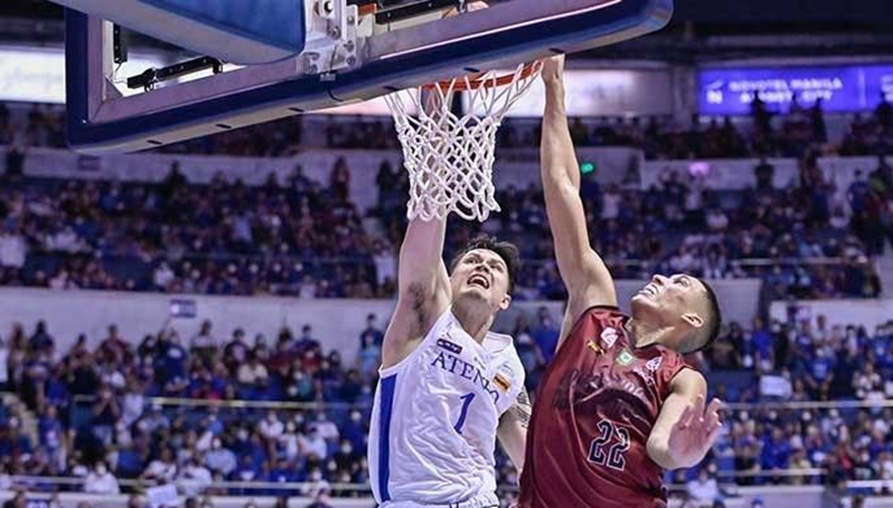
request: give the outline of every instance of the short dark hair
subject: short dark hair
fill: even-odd
[[[500,241],[493,237],[486,235],[479,235],[474,238],[459,252],[454,257],[450,265],[450,271],[452,272],[464,256],[473,250],[482,249],[491,251],[498,255],[506,264],[509,284],[509,293],[513,292],[515,285],[515,278],[516,274],[520,268],[521,262],[519,250],[512,242]]]
[[[705,333],[699,333],[694,342],[694,346],[689,353],[695,353],[703,350],[711,346],[716,340],[720,334],[722,325],[722,315],[717,296],[713,288],[704,279],[698,279],[704,287],[707,296],[708,306],[706,319],[706,329]]]

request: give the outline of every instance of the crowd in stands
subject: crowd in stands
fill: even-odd
[[[341,484],[363,484],[369,480],[365,459],[368,420],[383,335],[370,315],[368,328],[360,334],[357,362],[344,365],[338,351],[324,351],[309,325],[296,334],[284,327],[276,338],[247,337],[240,328],[223,337],[206,321],[197,335],[183,338],[170,326],[142,338],[121,336],[113,324],[96,348],[87,347],[88,337],[81,335],[68,347],[59,347],[49,327],[41,321],[32,332],[16,326],[0,339],[0,390],[12,390],[37,418],[34,435],[30,434],[21,415],[0,409],[0,485],[10,486],[10,476],[71,476],[83,479],[83,491],[107,494],[133,491],[133,480],[143,487],[176,483],[184,495],[316,496],[322,493],[342,496],[367,495],[366,491],[346,488]],[[253,489],[227,486],[224,482],[304,483],[303,487]],[[157,397],[202,401],[201,407],[159,404]],[[213,403],[230,400],[253,401],[254,407],[230,407]],[[36,482],[25,485],[31,490],[50,490],[57,487]],[[316,403],[327,402],[326,410]]]
[[[868,245],[874,245],[871,254],[880,254],[893,232],[888,225],[893,216],[893,169],[883,159],[869,177],[860,175],[847,194],[836,190],[817,167],[814,158],[806,157],[801,163],[800,179],[784,189],[774,189],[768,183],[774,170],[766,160],[754,167],[756,186],[742,191],[717,192],[706,188],[700,178],[686,178],[674,171],[665,172],[660,185],[641,192],[612,185],[602,189],[593,178],[584,178],[582,192],[594,245],[617,278],[640,279],[654,273],[690,272],[708,278],[763,277],[772,298],[788,296],[815,298],[842,296],[876,296],[881,288],[871,265],[867,263]],[[544,231],[546,220],[538,190],[509,188],[499,197],[505,211],[499,217],[502,236],[517,232]],[[535,242],[520,242],[527,259],[547,259],[552,247],[547,234],[541,234]],[[809,258],[836,258],[833,264],[806,264],[798,261]],[[772,260],[765,264],[756,260]]]
[[[0,145],[63,148],[67,147],[65,132],[64,109],[56,105],[40,104],[31,105],[24,117],[16,117],[5,103],[0,102]]]
[[[814,484],[836,485],[849,480],[874,480],[893,481],[893,409],[880,403],[893,397],[893,320],[878,325],[873,331],[859,325],[829,325],[825,315],[810,319],[793,311],[786,322],[767,323],[756,318],[749,331],[732,322],[723,336],[705,356],[702,367],[717,372],[753,373],[752,381],[725,376],[722,383],[713,382],[719,396],[730,402],[763,402],[767,405],[747,411],[733,411],[709,459],[698,471],[680,472],[673,476],[680,482],[688,482],[688,496],[701,503],[692,506],[711,506],[714,498],[723,497],[721,483],[744,485],[768,483],[803,485]],[[810,401],[861,401],[866,403],[861,408],[820,410],[787,408],[784,403]],[[802,475],[745,476],[752,473],[788,469],[802,470]],[[865,494],[890,493],[893,483],[885,483],[886,487],[864,489]],[[723,472],[736,472],[740,476],[734,480]],[[717,473],[726,480],[717,482]]]
[[[219,175],[206,185],[191,184],[175,165],[162,183],[73,180],[23,177],[15,170],[7,172],[0,188],[0,285],[251,295],[265,294],[318,298],[391,298],[395,293],[396,253],[403,234],[408,183],[405,172],[383,163],[378,173],[378,204],[363,212],[350,201],[350,169],[343,159],[335,164],[328,183],[308,179],[299,165],[283,183],[273,175],[261,187],[251,187]],[[879,279],[868,256],[882,253],[888,241],[893,244],[893,169],[882,156],[876,168],[858,176],[849,189],[836,189],[818,168],[813,155],[802,159],[799,179],[781,190],[771,186],[773,168],[765,159],[754,168],[754,187],[741,191],[716,191],[706,188],[701,179],[668,170],[659,184],[644,191],[612,185],[600,186],[594,177],[585,177],[582,190],[595,246],[618,278],[643,278],[657,272],[687,271],[710,279],[756,277],[765,279],[770,297],[872,297],[880,293]],[[563,299],[563,288],[553,258],[551,240],[541,191],[534,187],[521,189],[509,186],[497,194],[503,211],[488,222],[454,224],[448,234],[448,253],[457,250],[480,231],[517,242],[526,263],[518,278],[518,299]],[[11,151],[13,170],[28,153]],[[374,219],[379,227],[370,230],[367,219]]]
[[[59,288],[113,289],[222,294],[272,294],[308,297],[385,297],[392,293],[393,282],[384,277],[389,270],[383,265],[380,284],[375,278],[375,260],[390,254],[364,231],[361,215],[347,197],[349,173],[343,164],[333,170],[332,181],[326,188],[304,176],[299,166],[284,185],[272,178],[260,189],[224,181],[222,175],[207,185],[191,186],[175,167],[163,183],[151,184],[45,179],[15,179],[6,181],[0,190],[0,219],[4,223],[0,237],[0,283],[7,285],[29,285]]]
[[[315,495],[323,492],[338,496],[366,495],[344,485],[368,482],[368,469],[365,458],[369,416],[383,336],[377,317],[370,314],[366,328],[359,333],[356,360],[346,365],[338,351],[324,351],[325,337],[317,337],[308,325],[298,335],[285,327],[272,341],[262,336],[249,340],[239,328],[225,336],[206,321],[197,335],[182,338],[172,326],[139,338],[121,336],[114,324],[94,348],[84,335],[64,349],[53,336],[51,327],[41,321],[32,331],[17,326],[0,337],[0,384],[14,393],[37,418],[31,435],[20,410],[0,405],[0,486],[13,484],[11,476],[71,476],[84,480],[76,489],[99,493],[133,492],[133,485],[176,483],[184,494]],[[877,401],[893,397],[893,320],[870,330],[860,326],[829,325],[823,315],[812,321],[792,311],[786,321],[754,321],[749,328],[730,322],[715,347],[690,360],[708,375],[716,395],[731,403],[762,403],[767,405],[728,412],[725,429],[707,460],[697,469],[672,473],[667,480],[686,486],[692,500],[706,503],[730,494],[728,484],[826,484],[844,480],[893,480],[893,408],[789,410],[773,401]],[[557,322],[544,307],[535,315],[520,317],[512,331],[533,394],[558,340]],[[306,485],[248,491],[225,481],[302,482]],[[518,478],[501,452],[498,467],[507,500]],[[822,472],[791,476],[765,474],[731,479],[728,475],[815,468]],[[199,407],[159,403],[158,397],[201,401]],[[263,407],[265,401],[304,403],[299,407]],[[251,400],[257,407],[229,407],[226,400]],[[32,490],[53,490],[35,480],[26,486]]]

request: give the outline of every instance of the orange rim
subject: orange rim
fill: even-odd
[[[377,4],[373,2],[373,3],[359,5],[358,12],[359,16],[366,16],[371,14],[375,14],[377,11]]]
[[[451,86],[454,91],[462,91],[475,90],[482,87],[487,88],[491,88],[507,86],[516,80],[525,79],[535,72],[542,62],[538,61],[524,64],[524,67],[519,74],[515,73],[507,74],[485,79],[479,78],[456,78],[453,80],[446,80],[421,86],[423,90],[428,91],[438,88],[442,90],[448,90]],[[486,71],[478,74],[484,75]]]

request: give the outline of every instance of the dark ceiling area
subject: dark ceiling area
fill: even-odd
[[[888,0],[764,0],[728,1],[704,0],[677,0],[676,5],[676,15],[678,20],[702,23],[715,23],[731,25],[750,25],[758,27],[764,23],[770,23],[817,25],[832,30],[841,25],[850,26],[874,27],[878,29],[893,28],[893,2]]]
[[[46,0],[3,0],[0,4],[0,16],[6,17],[54,18],[61,19],[63,8]]]
[[[680,62],[696,62],[705,60],[773,56],[792,56],[893,54],[893,0],[756,0],[734,1],[712,0],[676,0],[674,18],[666,29],[649,36],[587,53],[584,57],[612,59],[621,58],[654,58]],[[0,40],[12,41],[26,39],[42,42],[61,42],[63,8],[46,0],[0,0]],[[772,35],[801,35],[775,44],[771,39]],[[417,2],[421,0],[387,0],[389,6]],[[765,37],[765,42],[746,40],[755,35]],[[155,44],[138,36],[140,42]],[[716,41],[730,36],[733,40]]]
[[[748,26],[757,27],[764,24],[786,26],[792,28],[799,26],[831,30],[858,27],[869,29],[893,28],[893,0],[758,0],[736,1],[697,0],[676,0],[675,23],[691,22],[722,27]],[[63,8],[46,0],[3,0],[0,4],[0,17],[61,18]]]

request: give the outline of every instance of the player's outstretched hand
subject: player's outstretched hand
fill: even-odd
[[[563,80],[564,69],[565,65],[565,55],[559,55],[554,57],[543,59],[543,67],[541,75],[544,82],[547,86],[552,84],[559,83]]]
[[[705,410],[705,399],[702,394],[694,403],[687,406],[680,418],[671,430],[668,443],[670,453],[673,457],[675,463],[690,467],[700,462],[711,448],[721,429],[722,425],[719,415],[722,403],[719,399],[713,399]]]

